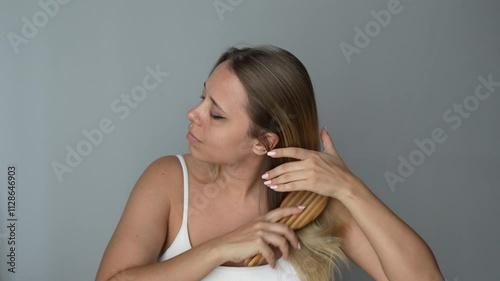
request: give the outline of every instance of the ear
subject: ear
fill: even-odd
[[[275,147],[279,141],[279,137],[276,133],[268,132],[261,135],[261,136],[257,138],[255,143],[253,146],[253,150],[255,154],[260,155],[264,155]]]

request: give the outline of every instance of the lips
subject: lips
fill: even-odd
[[[201,143],[201,141],[190,131],[189,130],[186,136],[187,139],[192,142],[197,142]]]

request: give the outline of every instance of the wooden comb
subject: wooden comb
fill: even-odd
[[[317,218],[321,214],[328,204],[330,198],[308,191],[295,191],[288,194],[281,203],[280,207],[295,206],[304,205],[306,207],[301,213],[283,218],[277,222],[288,225],[293,230],[297,230],[303,228]],[[248,267],[262,265],[265,261],[262,255],[260,254],[245,260],[245,263]]]

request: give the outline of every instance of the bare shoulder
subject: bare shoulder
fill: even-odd
[[[177,157],[173,155],[168,155],[166,156],[162,156],[155,160],[146,168],[145,173],[149,176],[154,177],[160,180],[167,177],[173,173],[180,172],[182,171],[181,166]]]
[[[139,179],[135,187],[141,189],[145,187],[153,190],[159,192],[169,192],[170,187],[174,186],[176,182],[182,181],[182,168],[180,164],[179,160],[176,156],[168,155],[159,158],[153,161],[145,170]]]
[[[178,186],[182,181],[182,168],[176,156],[165,156],[157,159],[148,166],[137,181],[129,197],[121,218],[103,256],[96,280],[107,280],[117,272],[129,268],[154,263],[164,243],[168,228],[168,221],[172,199]]]
[[[167,156],[163,156],[153,161],[145,170],[137,181],[130,195],[128,205],[136,205],[143,209],[150,209],[152,213],[148,215],[158,218],[157,220],[167,224],[171,210],[171,206],[176,204],[182,194],[183,178],[182,167],[177,157],[172,155]]]

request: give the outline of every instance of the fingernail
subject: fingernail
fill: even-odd
[[[267,179],[269,175],[270,174],[266,173],[262,175],[262,179]]]
[[[269,181],[265,181],[264,184],[267,185],[271,184],[271,180],[267,180]]]
[[[298,246],[298,250],[301,250],[301,245],[299,241],[297,248]]]
[[[299,205],[298,208],[302,210],[306,208],[307,207],[303,205]]]
[[[273,186],[269,186],[269,188],[274,189],[272,190],[277,189],[278,186],[276,185],[271,185]]]
[[[273,156],[276,155],[276,152],[274,151],[270,151],[266,154],[269,156]]]

